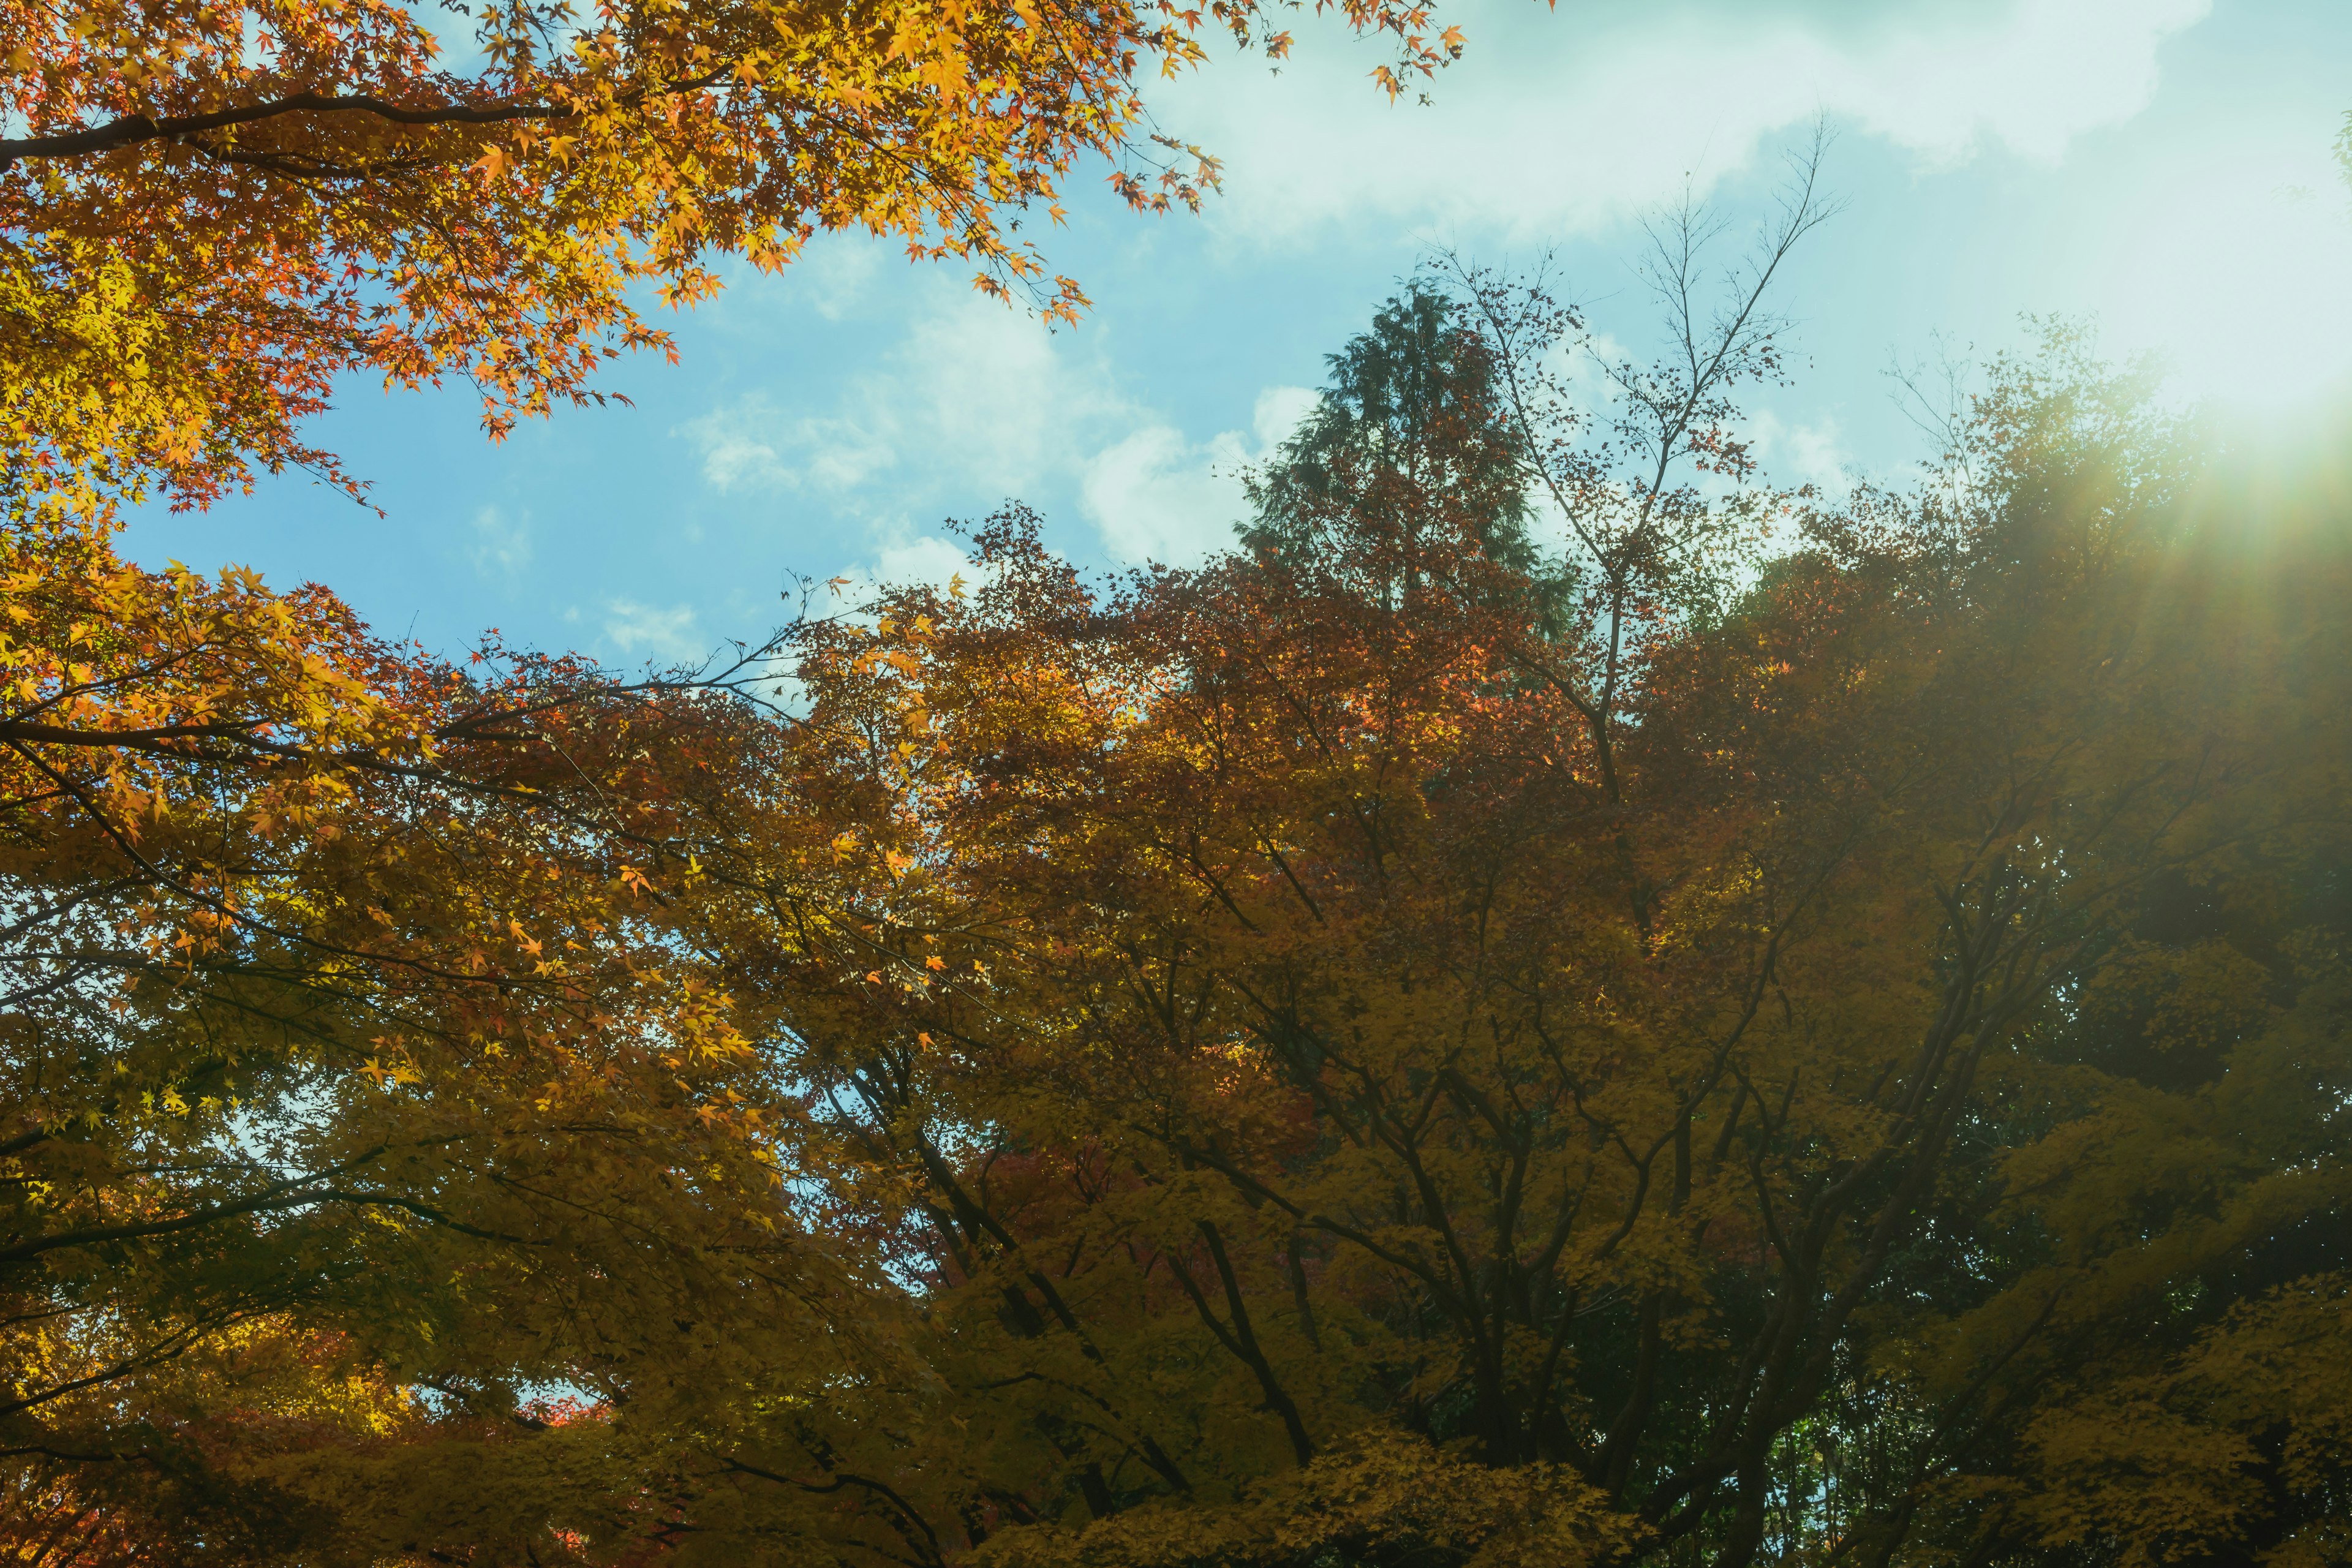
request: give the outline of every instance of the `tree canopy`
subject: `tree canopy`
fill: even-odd
[[[1318,543],[1090,585],[1012,510],[975,530],[970,583],[803,619],[730,678],[621,687],[576,664],[499,654],[463,670],[372,640],[324,595],[272,599],[243,581],[15,578],[11,684],[50,706],[12,720],[8,1189],[10,1535],[30,1562],[803,1562],[1102,1565],[2331,1563],[2347,1549],[2347,969],[2345,475],[2227,452],[2066,335],[1995,371],[1947,459],[1908,491],[1675,487],[1647,586],[1496,531],[1493,488],[1301,486],[1284,503]],[[1491,279],[1437,317],[1489,370],[1411,437],[1435,472],[1477,473],[1504,451],[1531,491],[1571,433],[1510,403],[1509,289]],[[222,708],[215,665],[275,671],[268,708]],[[1716,524],[1769,513],[1769,542]],[[142,624],[106,596],[174,606]]]
[[[906,1501],[872,1516],[900,1553],[1045,1564],[1575,1562],[2332,1561],[2344,1551],[2346,1314],[2344,890],[2340,483],[2250,518],[2225,462],[2066,339],[1997,377],[1948,468],[1919,490],[1798,509],[1769,561],[1619,639],[1605,579],[1565,634],[1539,636],[1538,584],[1481,549],[1482,508],[1365,525],[1342,489],[1318,552],[1087,590],[1013,513],[981,531],[975,595],[900,595],[874,629],[812,635],[806,744],[874,951],[812,971],[795,932],[739,931],[711,945],[759,960],[788,1072],[859,1156],[833,1189],[882,1234],[918,1302],[936,1381],[866,1436]],[[778,1472],[814,1479],[840,1442],[779,1434]],[[1615,660],[1619,703],[1605,731],[1582,701]]]
[[[688,304],[718,289],[724,258],[777,268],[822,230],[899,238],[913,257],[968,261],[980,288],[1066,318],[1086,302],[1076,280],[1051,273],[1024,223],[1061,217],[1064,185],[1095,159],[1135,207],[1196,205],[1217,163],[1149,120],[1139,83],[1202,62],[1216,34],[1281,58],[1291,41],[1255,0],[1099,5],[1045,0],[827,7],[783,0],[457,5],[6,0],[0,19],[0,500],[14,513],[86,516],[151,489],[200,507],[263,468],[308,468],[356,491],[358,482],[299,431],[346,372],[407,387],[459,376],[478,387],[491,434],[558,404],[599,398],[593,374],[619,352],[671,345],[639,312],[647,294]],[[1395,46],[1375,75],[1392,95],[1460,50],[1461,37],[1415,0],[1317,0],[1351,28]]]
[[[310,461],[293,423],[341,368],[481,378],[497,420],[577,394],[648,277],[692,295],[711,253],[782,259],[817,226],[864,223],[1032,280],[1005,214],[1135,128],[1134,65],[1255,11],[1058,13],[1013,11],[490,13],[481,70],[446,76],[409,11],[23,13],[6,174],[7,480],[0,628],[0,1542],[30,1567],[823,1563],[845,1568],[2319,1568],[2352,1556],[2352,971],[2350,472],[2339,440],[2297,453],[2233,447],[2066,327],[1990,369],[1911,486],[1779,487],[1755,456],[1740,399],[1785,374],[1772,279],[1828,213],[1803,159],[1753,264],[1711,289],[1703,213],[1668,215],[1645,273],[1665,325],[1654,359],[1608,350],[1550,285],[1442,258],[1338,353],[1317,411],[1250,484],[1239,549],[1196,570],[1085,576],[1016,505],[970,529],[966,578],[824,603],[722,667],[637,679],[492,642],[461,663],[375,636],[328,591],[124,563],[108,509],[150,482],[197,503],[254,463]],[[1427,55],[1418,11],[1349,10]]]

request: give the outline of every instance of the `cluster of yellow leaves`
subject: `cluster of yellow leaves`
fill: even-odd
[[[1299,1468],[1250,1484],[1243,1500],[1222,1509],[1148,1504],[1081,1528],[1045,1527],[1007,1535],[977,1553],[976,1563],[1010,1568],[1235,1568],[1334,1561],[1379,1561],[1391,1556],[1470,1568],[1571,1568],[1622,1561],[1640,1544],[1639,1526],[1612,1508],[1606,1496],[1573,1474],[1543,1464],[1500,1471],[1442,1453],[1420,1436],[1379,1429],[1353,1436]]]
[[[2316,1500],[2338,1497],[2352,1466],[2352,1293],[2341,1273],[2312,1276],[2235,1308],[2187,1348],[2149,1371],[2091,1389],[2041,1414],[2027,1430],[2034,1478],[2016,1506],[2044,1548],[2107,1547],[2128,1568],[2200,1561],[2266,1536],[2275,1537],[2256,1560],[2281,1568],[2310,1568],[2342,1561],[2352,1546],[2352,1518],[2330,1509],[2281,1533],[2272,1527],[2283,1494]]]
[[[1054,0],[907,0],[844,11],[779,0],[483,4],[452,13],[478,53],[464,69],[445,65],[444,14],[391,0],[5,0],[0,25],[0,415],[11,511],[84,511],[156,485],[190,505],[292,465],[352,482],[297,433],[341,374],[360,369],[407,387],[459,375],[479,388],[491,434],[560,403],[598,400],[592,374],[625,349],[670,346],[631,301],[648,284],[674,306],[718,289],[719,257],[782,267],[821,230],[853,230],[902,240],[910,257],[971,262],[979,289],[1071,318],[1086,302],[1075,280],[1051,275],[1023,224],[1034,209],[1059,223],[1061,189],[1083,161],[1106,159],[1116,188],[1139,208],[1194,205],[1217,175],[1213,157],[1148,127],[1139,79],[1201,63],[1209,34],[1278,44],[1255,0],[1107,7]],[[1397,39],[1403,68],[1426,71],[1460,47],[1455,34],[1432,46],[1426,8],[1402,0],[1349,0],[1349,26]]]
[[[0,545],[0,736],[13,742],[4,765],[9,799],[66,792],[50,810],[103,802],[109,819],[135,840],[142,819],[168,817],[188,790],[210,788],[184,765],[213,742],[252,742],[292,755],[366,751],[397,763],[429,760],[434,747],[353,666],[362,643],[348,616],[322,595],[277,595],[249,572],[231,571],[210,582],[177,564],[159,574],[118,561],[100,536],[71,531],[13,535]],[[261,831],[301,831],[346,784],[329,771],[292,768],[257,781],[242,809]]]
[[[0,1438],[18,1458],[16,1500],[0,1508],[0,1541],[71,1540],[97,1517],[92,1551],[155,1551],[189,1528],[250,1559],[383,1529],[379,1555],[403,1552],[422,1473],[543,1465],[513,1447],[548,1425],[516,1407],[523,1388],[562,1384],[597,1406],[633,1385],[646,1355],[686,1368],[710,1347],[688,1331],[710,1304],[776,1292],[768,1330],[734,1331],[725,1353],[782,1364],[828,1312],[825,1256],[798,1244],[777,1144],[789,1123],[722,983],[675,938],[665,911],[691,874],[667,859],[663,769],[706,770],[740,749],[726,710],[682,692],[619,689],[593,670],[542,660],[473,676],[374,638],[322,589],[280,595],[247,573],[144,572],[88,530],[16,532],[0,564],[0,862],[9,910],[0,966]],[[619,1469],[572,1494],[602,1541]],[[507,1515],[497,1539],[543,1535],[546,1521]],[[478,1538],[484,1524],[444,1517],[433,1527]],[[236,1500],[257,1487],[276,1500],[257,1512]]]
[[[239,448],[268,449],[273,433],[252,423],[255,362],[181,363],[188,335],[162,308],[167,295],[102,243],[38,236],[26,244],[0,235],[0,361],[8,370],[0,390],[0,502],[12,527],[48,530],[95,521],[113,498],[140,499],[154,476],[170,475],[192,490],[202,489],[201,472]],[[314,405],[298,397],[269,419],[298,416]]]

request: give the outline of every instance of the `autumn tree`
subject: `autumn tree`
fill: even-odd
[[[157,486],[177,504],[201,506],[262,469],[300,467],[353,483],[299,428],[348,371],[407,387],[461,376],[478,388],[491,434],[558,404],[596,398],[593,373],[619,351],[670,342],[639,313],[647,294],[685,305],[717,289],[725,258],[777,268],[822,230],[851,230],[903,240],[911,256],[969,262],[980,288],[1068,317],[1084,303],[1076,282],[1049,273],[1024,223],[1060,216],[1064,183],[1096,159],[1132,205],[1196,205],[1215,160],[1152,127],[1139,81],[1202,61],[1213,34],[1281,56],[1290,40],[1254,0],[1196,8],[1031,3],[834,10],[786,3],[415,5],[10,0],[0,21],[0,479],[12,514],[83,515]],[[1347,0],[1346,25],[1395,44],[1385,83],[1433,70],[1460,47],[1419,4]]]
[[[862,1266],[803,1236],[782,1195],[775,1096],[707,964],[678,946],[661,912],[690,872],[669,858],[664,768],[701,769],[739,750],[730,710],[704,692],[617,685],[577,663],[502,656],[460,669],[373,637],[322,589],[275,595],[245,574],[142,573],[91,541],[18,553],[0,584],[10,714],[0,721],[0,1444],[9,1466],[0,1538],[24,1562],[68,1563],[237,1562],[539,1550],[662,1538],[666,1461],[607,1418],[621,1402],[663,1427],[664,1380],[777,1379],[801,1345],[834,1347],[812,1371],[837,1376],[857,1319],[841,1310]]]
[[[1558,298],[1548,263],[1517,280],[1446,255],[1438,258],[1437,275],[1451,281],[1494,379],[1489,415],[1507,434],[1519,485],[1546,500],[1551,520],[1564,530],[1565,568],[1580,584],[1573,659],[1558,661],[1528,649],[1522,661],[1557,684],[1592,730],[1605,788],[1614,790],[1614,734],[1650,642],[1710,612],[1768,550],[1793,500],[1764,483],[1742,417],[1742,392],[1786,383],[1786,321],[1773,306],[1774,285],[1792,255],[1840,206],[1821,184],[1829,131],[1817,123],[1809,144],[1790,156],[1773,216],[1727,271],[1717,266],[1727,223],[1687,188],[1678,205],[1649,216],[1636,272],[1658,313],[1664,346],[1651,357],[1598,347],[1577,307]]]
[[[11,535],[5,611],[0,1298],[0,1540],[30,1563],[824,1562],[1033,1568],[1556,1568],[1562,1563],[2323,1563],[2339,1559],[2352,1466],[2345,1220],[2347,544],[2339,458],[2231,452],[2067,332],[1992,371],[1920,483],[1832,498],[1774,485],[1743,440],[1739,393],[1781,374],[1768,286],[1822,212],[1806,160],[1753,266],[1714,296],[1702,210],[1658,228],[1664,357],[1603,360],[1546,287],[1443,268],[1339,355],[1318,416],[1260,479],[1247,547],[1196,571],[1087,581],[1014,509],[975,530],[968,580],[815,608],[727,670],[641,683],[495,647],[462,667],[372,637],[327,593],[130,568],[60,511]]]
[[[5,1204],[0,1445],[16,1466],[0,1528],[38,1562],[159,1561],[199,1540],[211,1553],[586,1551],[665,1539],[664,1444],[626,1450],[609,1417],[624,1404],[660,1428],[646,1370],[737,1385],[696,1349],[847,1345],[830,1305],[861,1265],[796,1247],[777,1121],[787,1102],[735,1032],[727,998],[663,913],[697,872],[664,805],[680,776],[727,774],[755,794],[764,735],[719,685],[623,687],[576,661],[521,659],[491,679],[372,637],[330,594],[126,566],[108,540],[119,502],[154,495],[192,507],[290,466],[360,489],[300,428],[350,371],[411,386],[460,375],[480,389],[488,428],[599,395],[592,374],[622,349],[667,346],[639,307],[703,297],[726,258],[780,267],[820,230],[856,229],[972,264],[980,287],[1067,317],[1083,296],[1046,269],[1023,226],[1089,158],[1140,208],[1195,202],[1214,161],[1150,127],[1140,73],[1196,64],[1217,30],[1279,55],[1288,44],[1256,7],[799,7],[24,4],[0,5],[0,521],[5,526],[0,770]],[[1389,87],[1458,47],[1418,6],[1343,5],[1349,26],[1392,39]],[[498,1444],[544,1434],[571,1455],[558,1475],[502,1473]],[[722,1334],[697,1302],[740,1315]],[[823,1384],[848,1362],[810,1359]]]
[[[1591,452],[1513,442],[1529,486],[1560,485],[1553,521],[1587,556],[1581,631],[1544,636],[1527,573],[1483,547],[1492,508],[1433,489],[1408,529],[1328,486],[1313,549],[1089,588],[1013,513],[980,531],[970,595],[905,592],[801,642],[810,710],[782,740],[790,789],[707,841],[709,936],[761,1045],[848,1157],[812,1180],[838,1227],[861,1226],[912,1300],[923,1381],[749,1414],[709,1459],[714,1509],[840,1497],[871,1557],[1047,1564],[1595,1562],[2330,1562],[2352,1458],[2332,1394],[2352,1358],[2345,1312],[2344,705],[2344,520],[2316,458],[2265,479],[2065,336],[1992,374],[1952,458],[1915,489],[1822,497],[1664,479],[1661,451],[1733,464],[1738,416],[1706,371],[1623,374],[1629,410]],[[1545,430],[1507,326],[1550,307],[1470,277],[1454,319],[1487,333],[1495,412],[1451,428]],[[847,925],[723,891],[828,880]],[[1737,298],[1716,341],[1765,353]]]

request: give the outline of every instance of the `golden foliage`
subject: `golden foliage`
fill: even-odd
[[[154,486],[189,506],[293,465],[358,488],[297,430],[348,371],[409,387],[458,376],[477,386],[492,436],[558,404],[601,400],[593,374],[623,350],[671,346],[637,310],[646,289],[675,307],[709,295],[729,256],[766,270],[789,263],[816,233],[846,229],[902,241],[911,257],[971,263],[978,288],[1069,318],[1086,302],[1075,280],[1052,275],[1024,226],[1033,212],[1059,223],[1061,188],[1083,161],[1104,158],[1124,199],[1147,211],[1194,205],[1217,175],[1213,157],[1150,128],[1139,83],[1204,61],[1204,37],[1287,49],[1255,0],[1104,6],[1030,0],[824,8],[782,0],[492,2],[445,11],[387,0],[6,0],[0,28],[0,472],[8,515],[82,515]],[[1388,89],[1459,51],[1414,0],[1318,0],[1397,47]]]
[[[1591,571],[1547,580],[1504,526],[1549,415],[1491,395],[1516,352],[1498,309],[1453,343],[1446,418],[1326,445],[1246,555],[1089,584],[1014,510],[974,530],[971,580],[801,622],[728,671],[641,684],[493,647],[463,668],[372,637],[326,593],[129,567],[79,530],[26,536],[1,583],[5,890],[0,1442],[16,1461],[0,1537],[40,1565],[171,1561],[194,1538],[221,1563],[997,1563],[1004,1568],[1532,1568],[1540,1563],[2321,1563],[2339,1559],[2352,1471],[2343,1133],[2352,1068],[2344,951],[2351,549],[2324,486],[2246,524],[2226,468],[2069,341],[1995,382],[1951,471],[1908,493],[1771,500],[1800,544],[1769,560],[1694,486],[1654,505],[1558,441],[1553,478],[1590,480]],[[1716,398],[1703,449],[1718,455],[1737,412]]]

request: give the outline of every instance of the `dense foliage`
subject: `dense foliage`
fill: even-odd
[[[774,1170],[758,1136],[760,1067],[719,996],[642,914],[660,898],[639,867],[662,815],[648,754],[692,755],[697,713],[560,663],[520,661],[478,679],[372,639],[321,590],[276,596],[245,575],[146,574],[74,535],[18,554],[4,581],[8,716],[0,721],[5,1103],[0,1442],[17,1464],[5,1531],[31,1561],[265,1560],[364,1530],[373,1497],[413,1494],[451,1530],[490,1547],[542,1528],[414,1475],[420,1463],[499,1492],[507,1459],[543,1476],[551,1457],[477,1445],[518,1422],[516,1383],[566,1378],[602,1360],[685,1366],[696,1301],[730,1302],[733,1354],[755,1355],[830,1317],[811,1297],[837,1287],[814,1258],[775,1279]],[[604,1509],[628,1489],[591,1458],[559,1468]],[[335,1453],[376,1453],[373,1470],[336,1470]]]
[[[727,679],[621,689],[581,666],[501,656],[463,671],[372,640],[324,595],[136,574],[97,552],[10,577],[7,1361],[8,1536],[29,1563],[784,1561],[1127,1564],[2338,1562],[2352,1508],[2352,1327],[2347,1198],[2347,475],[2219,450],[2065,339],[1998,374],[1947,459],[1916,489],[1829,503],[1723,465],[1725,403],[1672,437],[1719,459],[1657,497],[1593,479],[1592,556],[1537,552],[1528,495],[1589,416],[1508,393],[1541,367],[1489,323],[1540,299],[1481,279],[1398,349],[1411,299],[1336,363],[1333,400],[1261,482],[1255,546],[1202,568],[1089,588],[1012,511],[976,531],[971,584],[809,620]],[[1381,335],[1437,393],[1364,438]],[[758,695],[792,666],[790,717]]]
[[[2063,341],[1987,395],[1950,465],[1920,491],[1785,512],[1789,540],[1750,576],[1627,619],[1605,573],[1588,573],[1566,628],[1542,631],[1547,589],[1479,548],[1494,513],[1430,491],[1408,522],[1387,463],[1319,477],[1318,552],[1263,553],[1090,594],[1010,515],[979,534],[983,586],[970,601],[906,595],[874,628],[811,633],[796,763],[867,944],[854,957],[781,922],[713,929],[816,1124],[843,1142],[822,1191],[835,1230],[862,1222],[918,1307],[927,1377],[767,1431],[765,1468],[811,1483],[846,1464],[893,1487],[877,1552],[1043,1564],[1673,1561],[2339,1562],[2347,1502],[2347,919],[2343,475],[2329,468],[2268,494]],[[758,831],[703,854],[752,877],[797,878]],[[1675,503],[1692,522],[1725,502],[1694,490]],[[1617,709],[1590,699],[1617,659]]]
[[[1055,77],[1045,144],[981,152],[977,184],[794,193],[735,142],[799,101],[785,56],[726,54],[742,91],[641,75],[710,65],[669,32],[543,68],[521,12],[482,92],[433,78],[446,112],[321,102],[280,63],[343,37],[422,71],[429,51],[404,11],[278,13],[248,51],[208,12],[168,60],[42,13],[8,65],[34,132],[0,195],[58,219],[4,231],[7,517],[0,616],[0,1542],[25,1565],[804,1563],[993,1568],[1573,1568],[1622,1563],[2115,1568],[2352,1561],[2352,525],[2343,448],[2235,450],[2064,331],[1991,372],[1913,488],[1776,489],[1743,437],[1740,395],[1783,374],[1769,286],[1824,212],[1804,162],[1761,251],[1717,300],[1685,212],[1650,260],[1670,346],[1654,362],[1607,355],[1547,288],[1445,262],[1337,355],[1322,405],[1258,475],[1235,550],[1198,570],[1086,580],[1013,508],[972,530],[970,580],[824,607],[727,668],[643,681],[492,646],[461,667],[374,637],[327,592],[126,565],[103,524],[110,498],[155,479],[198,500],[250,460],[289,462],[302,378],[344,363],[474,366],[506,408],[580,384],[545,363],[614,330],[639,261],[691,291],[702,247],[791,246],[810,222],[933,223],[1029,193],[1069,148],[1118,141],[1129,60],[1084,92]],[[586,291],[513,295],[540,341],[441,307],[447,275],[368,239],[482,221]],[[898,51],[834,40],[881,76],[819,75],[845,112],[904,112],[1006,19],[929,12]],[[102,47],[124,82],[286,92],[271,113],[196,124],[61,89]],[[1180,52],[1199,17],[1116,14],[1097,43]],[[111,202],[153,216],[159,251],[77,252]],[[76,356],[98,344],[155,379],[91,387]],[[688,166],[751,184],[690,201],[650,173]],[[157,294],[165,253],[223,300]],[[939,242],[1019,269],[985,224]],[[346,177],[393,204],[307,202]]]

